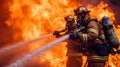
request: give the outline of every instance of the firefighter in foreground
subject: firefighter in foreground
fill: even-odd
[[[84,55],[87,55],[88,57],[88,61],[87,59],[88,65],[88,67],[94,67],[92,66],[99,67],[103,67],[105,66],[105,62],[107,59],[105,56],[107,56],[109,52],[108,51],[106,47],[106,42],[104,33],[102,29],[98,23],[99,22],[95,19],[91,19],[90,17],[90,13],[89,15],[90,11],[88,10],[87,9],[87,8],[81,6],[77,8],[74,10],[74,11],[77,18],[77,24],[78,28],[82,26],[83,27],[85,27],[85,30],[81,32],[77,32],[77,31],[71,33],[70,36],[71,39],[79,42],[83,44],[81,45],[84,46]],[[97,61],[92,62],[94,61],[93,60],[95,57]],[[100,61],[98,60],[102,60],[102,64]],[[100,45],[105,45],[105,47],[103,46]],[[96,64],[95,62],[97,62],[97,64]],[[104,57],[99,57],[102,56]],[[96,55],[100,55],[98,56]],[[95,63],[95,66],[94,64]]]
[[[106,41],[104,33],[101,27],[96,19],[91,19],[90,17],[90,13],[89,15],[90,11],[89,11],[84,7],[80,7],[82,6],[79,7],[74,10],[75,14],[77,17],[77,26],[80,27],[85,27],[85,30],[79,33],[78,31],[75,31],[70,34],[70,38],[73,40],[75,40],[81,43],[82,43],[83,47],[85,44],[87,49],[87,47],[92,48],[92,50],[96,51],[97,55],[102,56],[108,55],[108,53],[105,49],[104,51],[104,46],[102,49],[101,44],[102,45],[106,45]],[[101,48],[97,49],[97,47],[101,47]]]
[[[70,34],[69,33],[77,28],[76,25],[74,17],[71,15],[69,15],[65,17],[64,18],[66,22],[66,26],[65,29],[59,31],[55,31],[53,34],[57,36],[55,37],[59,37],[62,36],[66,34]],[[66,32],[62,34],[61,35],[62,32]]]
[[[67,57],[68,55],[67,66],[65,67],[81,67],[82,63],[81,57],[79,57],[82,56],[80,52],[79,51],[81,50],[78,50],[83,48],[81,46],[80,48],[80,43],[77,42],[70,39],[68,39],[67,41],[66,39],[67,45],[66,44],[67,50]],[[71,33],[71,32],[76,30],[77,29],[78,29],[76,25],[76,23],[74,17],[71,15],[69,15],[65,17],[66,25],[65,29],[60,31],[56,31],[52,34],[56,35],[57,38],[69,33]],[[63,34],[61,34],[62,32],[66,32]],[[78,55],[79,55],[79,56],[78,56]]]
[[[60,31],[56,31],[52,34],[56,35],[57,38],[69,33],[70,33],[70,39],[67,40],[67,51],[68,49],[67,54],[68,58],[67,62],[66,67],[81,67],[82,65],[82,60],[83,62],[82,57],[83,55],[87,55],[88,57],[88,54],[89,54],[93,55],[94,53],[94,52],[92,53],[88,53],[88,48],[89,46],[91,51],[92,48],[92,51],[94,46],[105,44],[102,42],[105,42],[105,38],[102,30],[97,23],[97,21],[93,19],[90,18],[89,14],[90,10],[89,12],[86,8],[82,7],[78,7],[75,11],[75,15],[77,16],[77,23],[75,23],[75,18],[74,20],[73,16],[69,15],[66,17],[65,16],[66,25],[65,29]],[[80,29],[82,27],[84,27],[87,28],[79,33],[77,30],[76,32],[76,29]],[[102,54],[98,54],[101,55],[107,55],[105,51],[102,48],[97,50],[103,50],[103,51],[99,53],[104,53]],[[99,38],[98,40],[98,36],[102,39],[100,40]],[[64,32],[66,33],[62,34],[60,33]]]
[[[112,48],[110,47],[115,47],[117,49],[119,44],[118,40],[115,34],[111,23],[110,25],[110,22],[109,22],[107,17],[103,17],[102,20],[104,21],[100,22],[104,24],[102,25],[107,29],[102,28],[100,24],[96,19],[91,19],[90,16],[90,11],[88,10],[84,7],[80,6],[81,7],[76,8],[74,11],[77,18],[77,26],[78,28],[85,27],[85,30],[80,32],[76,31],[75,31],[71,33],[70,32],[70,37],[71,39],[80,43],[82,43],[81,46],[83,46],[84,49],[82,49],[86,52],[83,52],[83,54],[88,56],[88,67],[104,67],[105,65],[106,60],[107,62],[107,56],[112,52]],[[74,44],[72,45],[77,45],[75,44]],[[81,48],[77,49],[80,50],[80,49]],[[107,25],[106,23],[107,21]],[[106,40],[107,39],[109,40]]]
[[[76,18],[77,17],[76,21],[78,22],[76,24],[75,22],[75,18],[74,20],[73,16],[69,15],[66,17],[65,16],[66,24],[66,28],[63,30],[59,31],[55,31],[54,34],[57,37],[63,36],[65,34],[70,34],[70,38],[67,41],[68,44],[67,45],[68,50],[67,54],[68,58],[67,65],[66,67],[81,67],[82,65],[82,56],[84,55],[88,56],[88,61],[87,59],[88,65],[88,67],[104,67],[105,65],[106,60],[107,62],[107,57],[109,53],[111,53],[112,48],[109,45],[111,42],[112,47],[118,48],[118,44],[119,44],[117,37],[116,37],[113,29],[108,19],[109,18],[103,17],[102,22],[102,23],[105,28],[106,29],[103,29],[96,19],[91,19],[90,16],[90,11],[85,8],[80,6],[81,7],[79,7],[74,10],[75,14]],[[85,29],[81,31],[77,31],[76,29],[80,29],[84,27]],[[60,34],[61,32],[65,32],[64,34]],[[107,25],[106,23],[107,21]],[[111,35],[108,35],[109,34]],[[109,44],[108,43],[109,41]]]

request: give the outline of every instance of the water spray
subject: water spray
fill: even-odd
[[[30,40],[18,43],[12,46],[5,48],[4,47],[1,51],[0,49],[0,55],[2,55],[8,52],[9,51],[11,51],[13,49],[19,48],[28,44],[41,40],[49,37],[53,35],[54,34],[46,34],[48,35],[41,36],[41,37]]]
[[[45,46],[43,46],[43,47],[38,49],[31,54],[29,54],[25,55],[22,59],[20,59],[13,63],[8,66],[9,67],[21,67],[21,65],[22,65],[29,60],[33,57],[48,49],[56,45],[57,45],[57,43],[61,42],[69,38],[69,35],[72,33],[68,33],[70,34],[67,34],[58,39],[53,41],[49,43]],[[74,30],[79,32],[85,29],[85,27],[83,27],[77,30]],[[22,66],[22,67],[23,67],[24,66]]]
[[[49,43],[45,46],[41,47],[43,48],[38,49],[31,54],[29,54],[25,55],[22,59],[20,59],[13,63],[8,66],[9,67],[24,67],[22,65],[29,60],[34,56],[35,56],[48,49],[56,45],[57,45],[57,43],[61,42],[69,38],[69,34],[66,35],[56,40]]]

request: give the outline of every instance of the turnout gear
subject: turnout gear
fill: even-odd
[[[75,14],[77,17],[77,26],[80,30],[81,27],[85,27],[86,29],[83,31],[77,32],[79,31],[74,31],[70,33],[70,38],[74,41],[76,41],[80,43],[80,45],[75,46],[77,47],[76,50],[74,49],[78,55],[74,54],[74,55],[76,55],[77,57],[82,50],[81,49],[85,50],[84,51],[83,54],[88,56],[88,64],[89,66],[87,67],[91,67],[95,66],[93,64],[94,64],[97,66],[103,67],[104,67],[105,63],[107,60],[107,58],[103,59],[102,57],[100,58],[95,57],[95,59],[93,58],[94,59],[90,59],[92,55],[93,56],[97,54],[98,56],[109,56],[107,55],[111,53],[111,50],[113,50],[113,48],[111,48],[111,46],[117,49],[118,48],[118,44],[119,44],[118,40],[114,32],[113,27],[110,23],[108,18],[104,17],[103,18],[101,23],[100,25],[96,19],[91,19],[89,14],[90,10],[89,12],[86,8],[82,7],[78,7],[78,8],[74,10]],[[72,47],[76,45],[72,44],[71,47],[71,49],[73,49]],[[93,61],[96,60],[98,61],[97,64],[94,62]],[[118,52],[120,52],[120,50],[115,51]],[[87,54],[89,53],[91,53],[91,55]],[[73,55],[73,54],[67,54],[69,55]],[[71,66],[71,64],[67,65],[70,66]],[[96,54],[92,54],[92,53],[96,53]],[[97,60],[98,58],[100,60]],[[115,38],[117,39],[112,39]],[[111,43],[110,45],[108,44]],[[85,52],[86,54],[84,54]],[[92,64],[92,62],[94,63]],[[100,65],[102,64],[102,66]],[[78,67],[80,67],[79,65]],[[104,27],[101,27],[102,26]],[[73,60],[73,57],[72,58]],[[101,62],[102,60],[102,63]]]
[[[74,17],[73,17],[69,15],[65,17],[66,23],[66,28],[61,32],[66,32],[64,33],[66,34],[70,33],[70,39],[67,40],[67,46],[66,46],[68,50],[67,53],[68,58],[67,67],[73,67],[73,66],[77,67],[81,67],[81,63],[82,61],[80,60],[82,55],[86,55],[90,57],[90,56],[98,54],[96,55],[101,56],[106,56],[110,53],[112,49],[111,48],[107,42],[112,41],[113,41],[111,36],[110,39],[112,40],[106,41],[107,37],[106,39],[106,34],[104,34],[106,30],[107,34],[108,34],[108,30],[111,32],[111,26],[109,26],[109,23],[107,27],[106,25],[106,21],[108,24],[108,19],[107,22],[105,18],[102,19],[101,26],[96,19],[91,19],[89,14],[90,10],[89,12],[86,8],[82,7],[79,7],[74,10],[75,14],[77,17],[77,23],[75,26],[75,22]],[[79,29],[81,29],[83,26],[85,29],[81,31],[77,31],[76,28]],[[104,26],[102,26],[107,28],[105,29],[104,31],[102,27],[101,27],[103,23]],[[58,34],[58,30],[57,32],[54,33]],[[108,28],[110,27],[110,29],[107,29]],[[60,34],[61,31],[60,31],[59,31]],[[116,41],[112,42],[113,43]],[[113,35],[115,35],[114,33]],[[112,30],[113,32],[113,29]]]
[[[82,7],[78,7],[75,11],[75,15],[77,16],[77,20],[80,20],[78,21],[77,22],[78,25],[78,22],[81,26],[77,28],[85,27],[86,29],[78,34],[77,32],[72,32],[70,36],[70,38],[77,41],[81,43],[83,43],[83,45],[85,45],[89,52],[89,49],[91,52],[91,50],[97,53],[97,55],[101,56],[105,56],[109,54],[111,49],[106,43],[106,41],[105,37],[104,32],[101,27],[97,20],[95,19],[91,19],[89,15],[90,10],[89,12],[86,8]]]
[[[81,59],[80,56],[82,56],[82,54],[77,50],[81,48],[82,49],[82,47],[80,47],[80,44],[77,42],[70,39],[69,39],[65,41],[67,42],[66,48],[67,47],[67,54],[66,55],[68,56],[68,60],[67,61],[66,67],[81,67],[82,64],[82,61],[78,59]],[[69,33],[68,34],[71,33],[72,31],[76,30],[77,27],[76,27],[76,24],[73,16],[69,15],[64,18],[66,22],[66,26],[64,30],[59,31],[57,33],[59,32],[60,36],[57,37],[59,37]],[[64,34],[61,34],[61,32],[64,32]],[[80,48],[78,48],[79,46]],[[81,29],[80,29],[81,30]],[[56,33],[56,32],[55,33]]]
[[[87,61],[89,62],[87,67],[105,67],[106,61],[108,60],[108,56],[91,56],[89,57],[88,57]]]

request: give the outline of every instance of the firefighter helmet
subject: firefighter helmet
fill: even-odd
[[[86,21],[90,19],[90,15],[89,14],[90,11],[86,8],[82,6],[77,7],[75,10],[74,8],[74,12],[77,17],[77,26],[79,27],[81,24],[83,26],[87,24],[87,22]]]
[[[88,14],[90,11],[86,8],[82,6],[77,7],[75,10],[74,8],[75,15],[81,14],[84,13]]]
[[[71,15],[69,15],[65,17],[65,20],[69,22],[69,21],[74,22],[75,21],[73,16]]]
[[[69,15],[64,18],[66,22],[66,26],[68,27],[74,25],[75,25],[75,20],[73,16],[71,15]]]

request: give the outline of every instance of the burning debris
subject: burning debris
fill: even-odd
[[[9,11],[9,19],[8,17],[5,22],[6,23],[4,23],[10,31],[8,32],[12,35],[8,35],[7,39],[8,38],[12,42],[20,42],[25,40],[32,39],[45,35],[51,33],[56,30],[61,29],[63,29],[65,26],[64,16],[71,14],[73,15],[73,9],[77,7],[77,6],[84,5],[80,2],[82,1],[75,0],[77,1],[67,0],[59,0],[55,1],[49,0],[22,0],[24,1],[18,0],[14,0],[11,2],[9,2],[9,10],[7,7],[7,11]],[[36,59],[31,59],[34,60],[37,64],[38,62],[38,66],[43,66],[48,63],[43,63],[45,62],[49,62],[49,67],[65,67],[67,58],[66,57],[65,55],[67,50],[65,46],[67,44],[63,42],[62,44],[61,42],[59,46],[56,46],[50,50],[46,51],[45,55],[44,53],[44,57],[46,59],[41,59],[43,56],[39,57]],[[100,21],[103,16],[108,16],[113,23],[116,23],[113,21],[117,20],[115,18],[115,16],[112,10],[109,6],[109,5],[103,2],[101,2],[96,6],[94,6],[90,4],[87,4],[86,6],[91,12],[91,16],[94,18],[98,18]],[[113,67],[119,67],[119,59],[115,59],[120,57],[117,55],[110,55],[109,57],[109,61],[107,62],[106,67],[112,66]],[[34,45],[30,45],[29,48],[25,49],[31,52],[39,47],[39,45],[36,47],[33,46],[38,45],[36,44],[32,44]],[[50,41],[54,40],[55,39],[54,37],[49,39],[48,39],[42,42],[43,43],[37,43],[40,44],[45,44]],[[119,33],[120,33],[118,28],[114,28],[119,39]],[[0,21],[2,24],[2,20],[1,18]],[[2,66],[6,66],[1,64],[0,64]],[[0,35],[2,38],[4,37]],[[0,25],[1,27],[3,26],[1,25]],[[86,57],[83,58],[86,59]],[[22,60],[21,62],[23,63]],[[10,64],[13,62],[9,63]],[[3,16],[2,14],[1,16]],[[3,30],[2,32],[4,32]],[[11,59],[13,59],[12,57]]]

